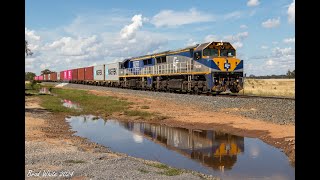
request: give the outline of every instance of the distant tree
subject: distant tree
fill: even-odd
[[[27,40],[25,40],[25,50],[26,56],[32,56],[33,52],[32,53],[30,49],[29,49]]]
[[[252,74],[250,74],[250,75],[248,76],[252,78],[256,76]]]
[[[289,78],[295,78],[295,70],[292,71],[292,73],[289,69],[286,75],[288,79]]]
[[[41,74],[49,74],[53,71],[48,70],[50,69],[46,69],[42,71],[41,70]]]
[[[35,73],[31,72],[25,72],[25,80],[28,81],[32,81],[36,75]]]

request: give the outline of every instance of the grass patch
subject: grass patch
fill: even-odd
[[[144,169],[140,169],[139,167],[138,171],[144,173],[148,173],[151,172]]]
[[[117,98],[106,96],[98,96],[88,93],[88,91],[82,90],[64,89],[60,89],[52,88],[51,92],[58,96],[41,96],[42,101],[41,106],[53,112],[67,112],[76,115],[80,114],[79,110],[69,108],[62,106],[61,99],[66,99],[76,103],[79,103],[82,110],[81,113],[102,114],[111,114],[114,112],[121,112],[127,109],[129,103],[125,101],[118,100]]]
[[[52,112],[63,113],[68,113],[69,115],[92,114],[96,116],[105,115],[111,115],[116,112],[124,112],[125,115],[130,116],[138,116],[143,119],[151,117],[154,114],[137,110],[128,110],[129,106],[133,103],[125,101],[115,97],[107,96],[99,96],[92,94],[85,90],[65,89],[51,87],[51,92],[55,96],[38,96],[42,99],[40,105],[48,110]],[[62,106],[61,100],[65,99],[69,100],[80,105],[81,111],[77,109],[70,108]],[[95,117],[92,119],[99,119],[99,117]]]
[[[85,161],[81,160],[67,160],[63,162],[70,163],[75,163],[73,164],[81,163],[85,163]]]
[[[147,112],[135,110],[125,110],[124,113],[125,115],[130,116],[137,116],[143,119],[149,118],[154,114]]]
[[[148,106],[142,106],[139,108],[144,109],[150,109],[150,107]]]
[[[146,163],[147,165],[158,168],[164,170],[164,171],[158,173],[161,174],[169,176],[175,176],[183,173],[183,170],[182,170],[175,168],[170,167],[164,164],[156,163]]]
[[[160,174],[163,174],[169,176],[174,176],[179,175],[183,173],[183,171],[175,168],[169,168],[171,169],[167,169],[163,172],[160,172]]]

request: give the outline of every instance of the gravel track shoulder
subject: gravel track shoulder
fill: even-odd
[[[202,179],[204,178],[213,179],[213,176],[208,176],[195,172],[182,170],[182,174],[171,176],[160,174],[165,170],[147,165],[154,162],[132,157],[120,153],[112,152],[107,148],[74,135],[69,126],[64,117],[49,112],[39,106],[37,97],[26,97],[26,130],[25,153],[25,175],[26,179],[69,179],[72,177],[59,177],[60,173],[65,172],[66,176],[69,172],[73,172],[72,179]],[[45,176],[49,171],[52,177]]]

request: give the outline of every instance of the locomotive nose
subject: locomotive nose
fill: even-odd
[[[217,66],[218,66],[220,71],[227,72],[229,72],[235,70],[235,69],[240,62],[240,60],[235,58],[232,58],[221,57],[217,58],[213,58],[213,60]]]

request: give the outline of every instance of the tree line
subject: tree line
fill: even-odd
[[[256,76],[252,74],[251,74],[247,77],[246,78],[262,79],[295,79],[295,70],[292,71],[288,70],[289,71],[285,74],[281,75],[268,75],[260,76]]]

